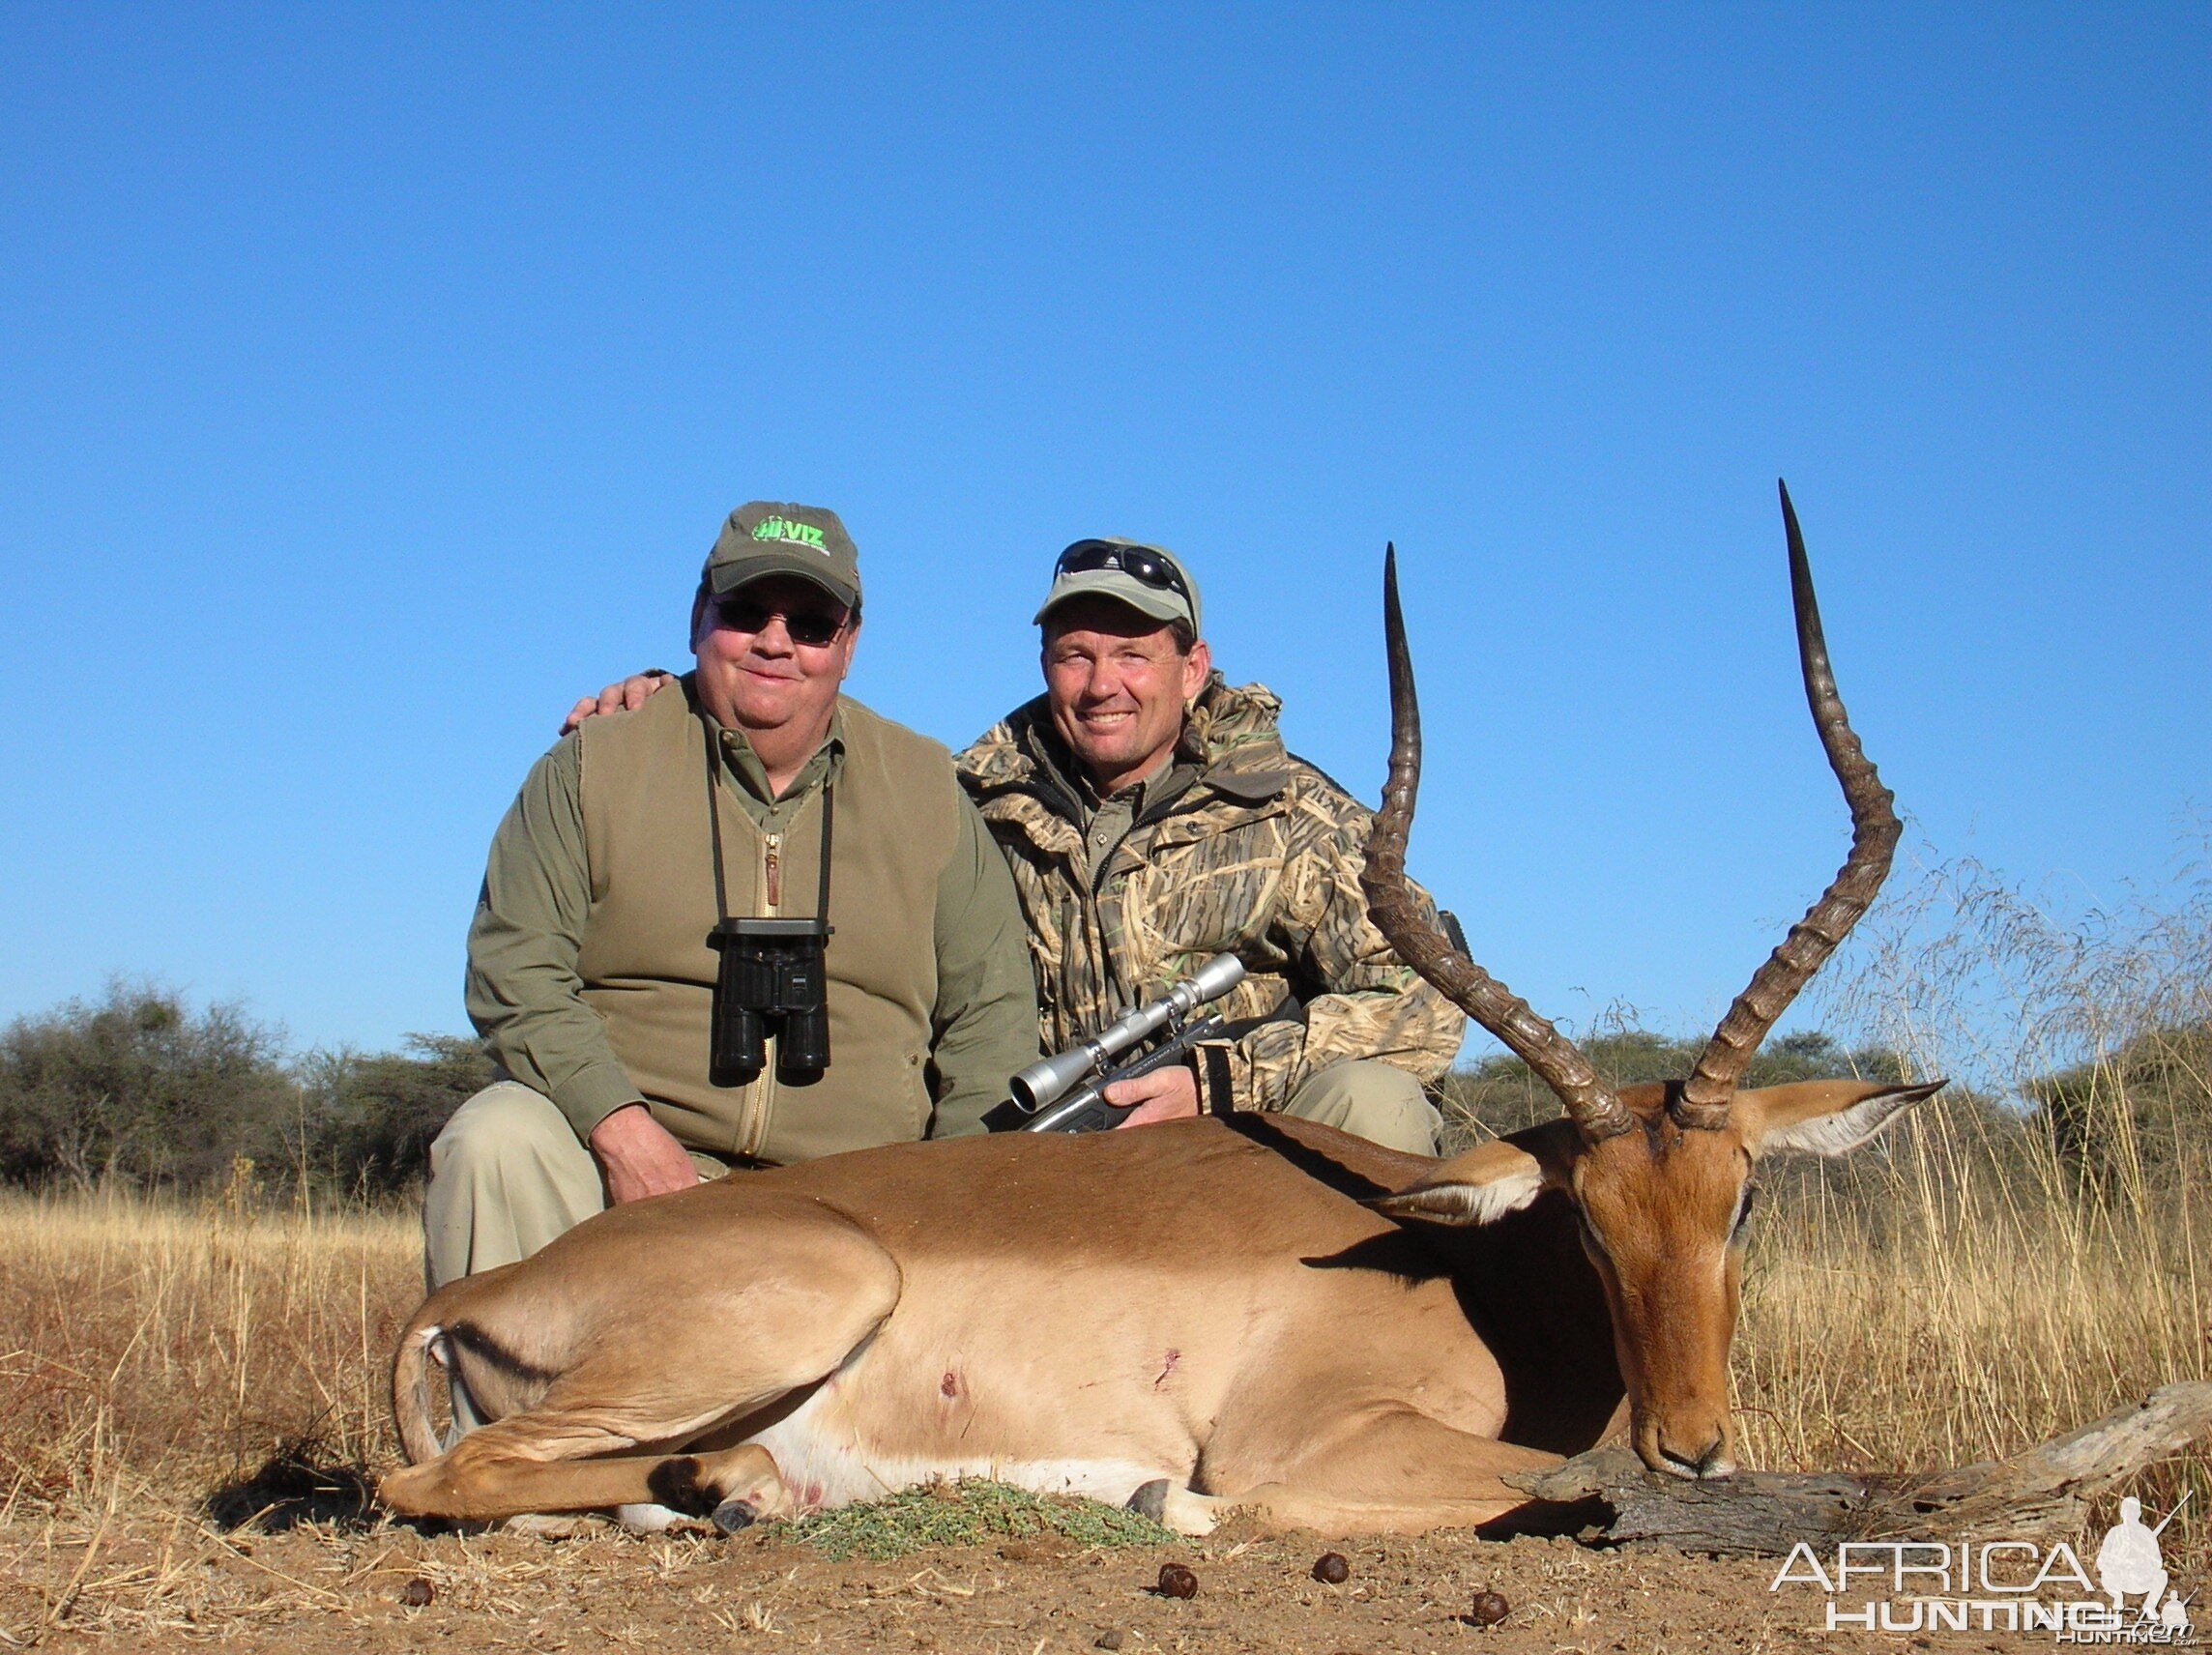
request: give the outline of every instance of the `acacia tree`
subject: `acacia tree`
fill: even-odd
[[[196,1184],[222,1173],[240,1155],[262,1157],[281,1152],[281,1123],[297,1110],[299,1091],[285,1064],[280,1038],[234,1005],[217,1004],[195,1014],[172,990],[118,977],[97,1001],[73,1000],[48,1012],[16,1019],[0,1032],[0,1176],[16,1183]]]
[[[402,1052],[368,1054],[347,1051],[311,1053],[300,1068],[305,1102],[295,1127],[286,1128],[293,1147],[288,1162],[346,1192],[364,1196],[396,1193],[425,1174],[428,1146],[460,1103],[494,1080],[494,1067],[480,1041],[472,1037],[412,1032]]]

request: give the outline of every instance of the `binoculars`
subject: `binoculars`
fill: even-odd
[[[719,954],[713,1007],[709,1080],[717,1087],[742,1086],[757,1078],[766,1066],[766,1037],[776,1035],[778,1074],[802,1083],[818,1078],[830,1062],[825,953],[831,927],[820,918],[738,918],[719,921],[709,940]]]

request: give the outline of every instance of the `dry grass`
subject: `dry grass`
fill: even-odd
[[[2024,1130],[1996,1145],[1982,1140],[2000,1128],[1982,1108],[1935,1100],[1843,1176],[1777,1177],[1754,1229],[1733,1374],[1745,1457],[1757,1465],[1850,1469],[1936,1467],[1990,1458],[2060,1434],[2175,1380],[2212,1377],[2212,1306],[2199,1252],[2207,1231],[2201,1147],[2187,1147],[2190,1178],[2115,1201],[2079,1200],[2053,1166],[2032,1173],[2039,1150]],[[2165,1545],[2190,1574],[2212,1562],[2201,1513],[2212,1491],[2212,1459],[2200,1448],[2148,1475],[2139,1491],[2157,1513],[2171,1508],[2186,1486],[2196,1495]]]
[[[333,1623],[389,1606],[400,1582],[419,1574],[450,1604],[527,1602],[547,1559],[374,1525],[353,1472],[395,1458],[382,1394],[388,1350],[420,1288],[413,1217],[391,1212],[258,1213],[238,1202],[201,1208],[116,1199],[0,1200],[0,1640],[15,1643],[69,1629],[237,1634],[305,1613]],[[2194,1196],[2165,1207],[2076,1206],[2006,1180],[1973,1124],[1936,1109],[1843,1186],[1818,1180],[1771,1196],[1758,1223],[1736,1374],[1748,1458],[1765,1466],[1862,1467],[1957,1464],[2011,1450],[2086,1421],[2168,1380],[2212,1374],[2205,1281],[2197,1264],[2203,1216]],[[2197,1490],[2167,1548],[2183,1578],[2205,1572],[2204,1527],[2194,1517],[2212,1497],[2212,1466],[2200,1452],[2152,1474],[2143,1492],[2156,1511]],[[609,1540],[633,1566],[684,1574],[690,1552]],[[281,1554],[255,1534],[288,1529]]]
[[[122,1197],[0,1198],[0,1541],[16,1566],[0,1573],[0,1636],[15,1643],[64,1624],[138,1630],[206,1628],[256,1612],[274,1587],[311,1602],[322,1587],[276,1581],[221,1534],[256,1519],[267,1527],[361,1510],[363,1487],[348,1469],[390,1457],[382,1373],[400,1318],[421,1294],[414,1223],[395,1212],[260,1212],[245,1168],[224,1200],[195,1207]]]
[[[598,1604],[678,1590],[731,1634],[761,1635],[795,1600],[715,1598],[714,1547],[599,1538],[555,1561],[501,1537],[433,1539],[367,1516],[362,1476],[396,1458],[383,1398],[388,1350],[420,1292],[417,1232],[411,1212],[263,1209],[245,1168],[224,1198],[199,1206],[110,1198],[0,1199],[0,1644],[15,1646],[102,1633],[291,1637],[305,1618],[335,1634],[393,1631],[403,1582],[502,1627],[568,1598],[603,1631]],[[2019,1116],[1968,1097],[1935,1101],[1841,1171],[1776,1176],[1755,1226],[1735,1376],[1746,1460],[1777,1467],[1927,1467],[2001,1455],[2083,1423],[2172,1380],[2212,1376],[2212,1310],[2200,1247],[2210,1234],[2212,1083],[2202,1039],[2165,1043],[2165,1031],[2209,1027],[2202,899],[2173,914],[2035,979],[2016,1051],[2065,1057],[2099,1169],[2086,1182]],[[1955,925],[1935,954],[1900,933],[1881,936],[1836,1003],[1927,1073],[1953,1055],[1920,1013],[1959,985],[1931,973],[1930,959],[1987,963],[2002,950],[1961,950]],[[2190,1489],[2191,1504],[2165,1538],[2169,1564],[2185,1582],[2212,1572],[2212,1462],[2201,1446],[2143,1478],[2145,1503],[2162,1514]],[[2126,1016],[2113,1010],[2130,978],[2156,990]],[[1986,1061],[1978,1072],[1985,1097],[2003,1084]],[[2021,912],[1997,905],[2018,941]]]
[[[1778,1177],[1753,1246],[1734,1374],[1748,1449],[1764,1463],[1862,1468],[1960,1464],[2054,1436],[2170,1381],[2212,1377],[2212,1289],[2201,1255],[2212,1226],[2212,886],[2203,872],[2207,841],[2166,887],[2077,913],[1963,859],[1904,868],[1842,963],[1816,991],[1826,1024],[1903,1058],[1908,1071],[1962,1080],[1851,1160]],[[2212,1459],[2202,1446],[2146,1476],[2139,1493],[2160,1513],[2192,1490],[2190,1504],[2164,1542],[2193,1575],[2212,1565]]]

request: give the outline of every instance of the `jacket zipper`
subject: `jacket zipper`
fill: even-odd
[[[764,1068],[753,1086],[737,1149],[740,1154],[748,1157],[758,1156],[773,1105],[777,1059],[777,1036],[771,1034],[766,1040]],[[763,834],[761,887],[764,893],[768,918],[780,915],[781,833]]]

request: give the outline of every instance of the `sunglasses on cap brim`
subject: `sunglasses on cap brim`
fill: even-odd
[[[1122,572],[1148,586],[1179,595],[1187,606],[1192,598],[1183,576],[1172,562],[1152,548],[1096,540],[1076,541],[1060,554],[1055,566],[1055,579],[1073,573],[1108,570]]]

